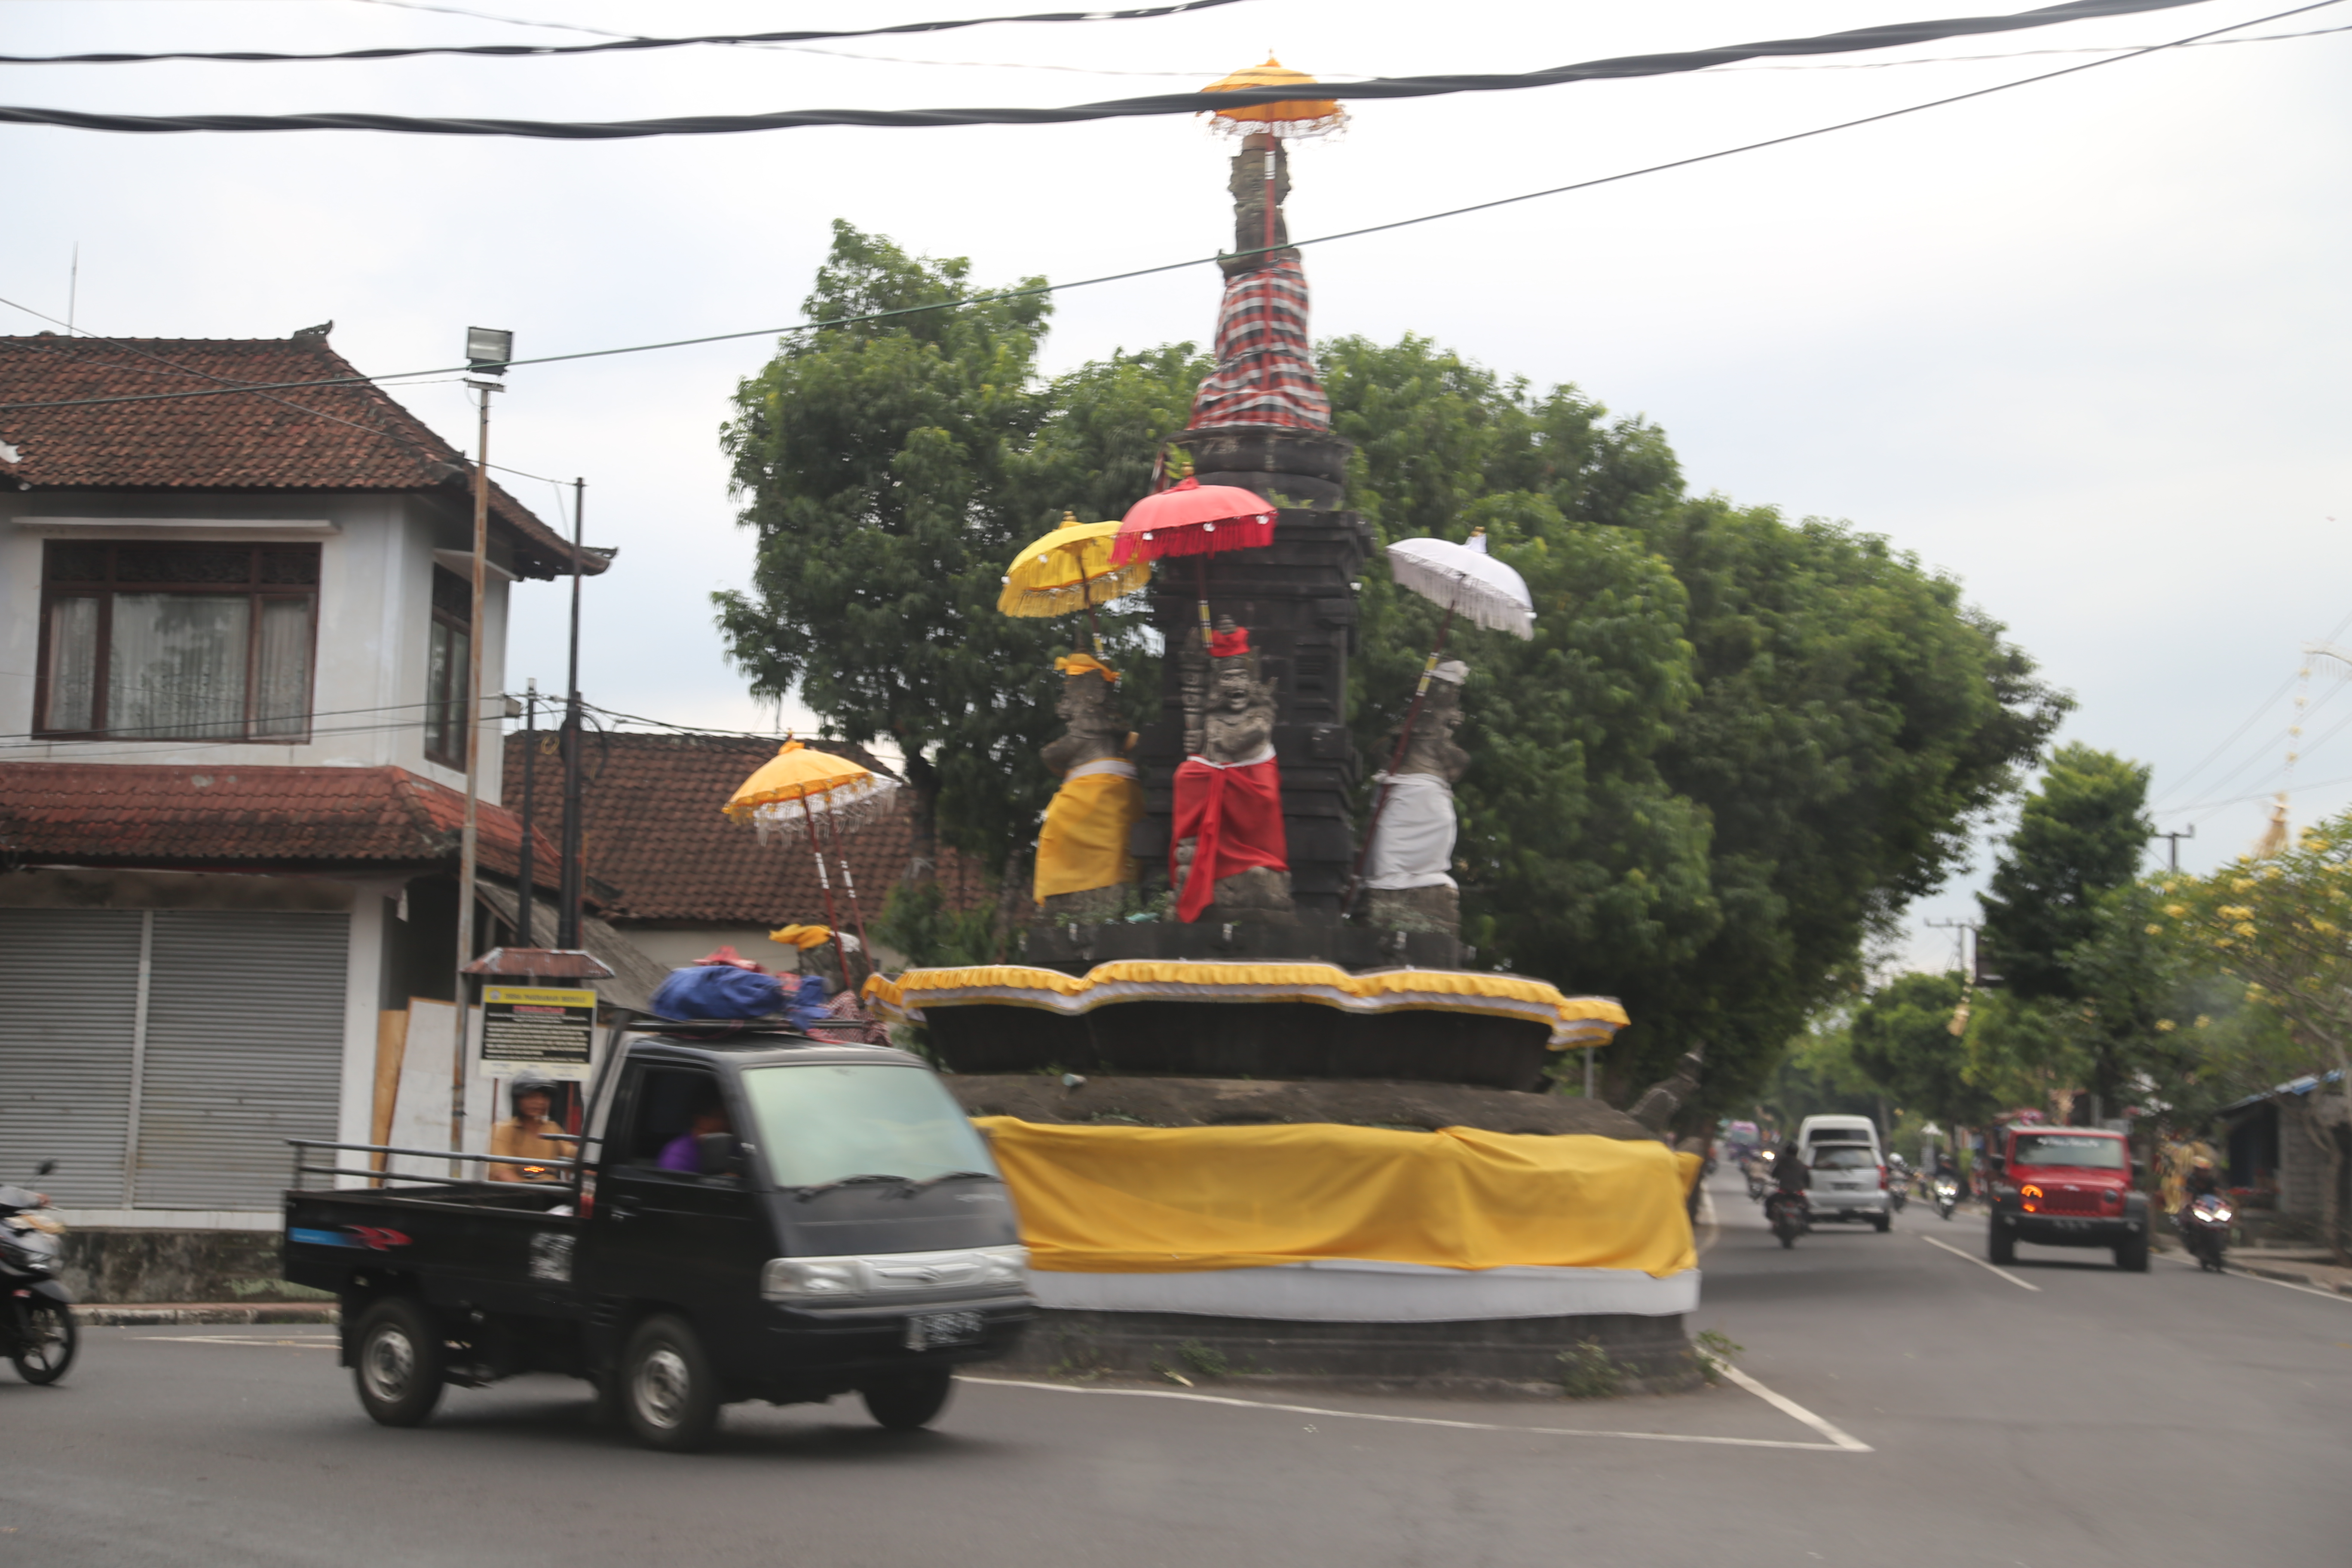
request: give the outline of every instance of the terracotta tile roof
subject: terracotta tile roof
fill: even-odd
[[[740,784],[778,750],[772,740],[719,735],[620,733],[591,739],[586,753],[584,859],[609,920],[818,924],[825,920],[823,894],[805,845],[759,841],[753,827],[723,817],[719,808]],[[866,917],[873,922],[890,887],[902,878],[911,852],[911,828],[903,806],[845,840]],[[541,731],[542,751],[535,773],[536,821],[552,831],[561,815],[561,775],[551,732]],[[944,849],[937,871],[953,909],[967,909],[989,897],[977,868]],[[522,734],[509,734],[502,798],[519,806],[522,799]],[[880,768],[861,748],[836,742],[810,742],[811,745]],[[842,922],[850,923],[846,902],[836,905]]]
[[[462,829],[463,795],[398,767],[162,765],[89,763],[0,762],[0,861],[184,868],[380,867],[455,864]],[[487,804],[478,813],[483,869],[511,880],[518,873],[519,818]],[[553,887],[556,848],[543,832],[536,834],[534,882]]]
[[[55,335],[0,336],[0,477],[37,489],[427,490],[465,504],[472,483],[470,461],[382,390],[369,384],[63,407],[16,408],[9,405],[120,397],[223,384],[309,382],[359,374],[319,333],[271,340],[91,340]],[[546,578],[571,571],[571,544],[494,482],[491,487],[493,517],[515,548],[523,575]],[[583,570],[599,574],[610,557],[583,552]]]

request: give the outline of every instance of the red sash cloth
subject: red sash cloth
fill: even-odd
[[[1287,858],[1277,761],[1273,758],[1241,766],[1221,766],[1196,756],[1186,759],[1176,773],[1174,782],[1175,823],[1169,866],[1171,881],[1180,874],[1173,847],[1189,837],[1197,840],[1191,868],[1181,890],[1177,909],[1181,921],[1194,922],[1213,900],[1215,880],[1259,865],[1286,871]]]

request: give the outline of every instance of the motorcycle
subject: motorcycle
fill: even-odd
[[[1802,1193],[1777,1191],[1765,1200],[1765,1215],[1774,1233],[1780,1239],[1784,1249],[1792,1248],[1798,1236],[1808,1233],[1810,1229],[1810,1204]]]
[[[1937,1175],[1932,1182],[1933,1199],[1939,1217],[1947,1221],[1950,1219],[1959,1197],[1959,1186],[1957,1178],[1949,1175]]]
[[[1907,1205],[1912,1173],[1900,1156],[1889,1154],[1885,1182],[1891,1213],[1901,1213]]]
[[[2179,1224],[2187,1250],[2198,1260],[2201,1271],[2224,1272],[2224,1247],[2233,1212],[2227,1200],[2219,1194],[2208,1193],[2196,1197],[2180,1211]]]
[[[25,1382],[36,1384],[55,1384],[70,1368],[78,1345],[78,1333],[67,1292],[58,1279],[64,1225],[52,1216],[37,1212],[48,1206],[47,1195],[20,1187],[0,1185],[0,1346]],[[55,1161],[41,1163],[36,1176],[45,1176],[56,1170]]]

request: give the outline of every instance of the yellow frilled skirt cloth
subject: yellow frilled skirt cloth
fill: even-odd
[[[1033,1268],[1067,1273],[1171,1273],[1264,1267],[1321,1259],[1369,1259],[1467,1269],[1537,1265],[1624,1269],[1663,1278],[1697,1266],[1685,1205],[1685,1161],[1661,1143],[1582,1136],[1507,1135],[1459,1127],[1424,1133],[1329,1124],[1160,1129],[1041,1124],[994,1116],[978,1119],[1013,1195]]]
[[[1143,815],[1143,795],[1133,764],[1113,759],[1104,759],[1073,768],[1051,801],[1038,839],[1033,895],[1037,899],[1119,885],[1136,880],[1135,865],[1129,852],[1129,831]]]

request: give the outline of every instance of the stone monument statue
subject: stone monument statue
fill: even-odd
[[[1041,750],[1042,761],[1064,780],[1049,805],[1039,835],[1033,892],[1046,921],[1086,923],[1118,919],[1138,874],[1129,846],[1130,832],[1142,815],[1143,798],[1136,767],[1126,756],[1132,739],[1115,705],[1118,673],[1083,652],[1055,661],[1064,682],[1055,707],[1067,732]]]
[[[1457,816],[1452,784],[1467,768],[1471,756],[1454,740],[1462,720],[1460,698],[1469,668],[1460,660],[1438,664],[1406,750],[1394,773],[1375,775],[1387,790],[1365,858],[1364,905],[1367,922],[1379,929],[1460,934],[1459,891],[1450,871],[1457,831]]]
[[[1246,629],[1224,616],[1208,641],[1205,681],[1187,683],[1186,738],[1198,737],[1198,750],[1179,766],[1174,780],[1174,826],[1171,869],[1180,920],[1286,923],[1293,917],[1280,776],[1272,744],[1277,704],[1275,683],[1263,677]],[[1199,658],[1197,627],[1185,650],[1189,658]]]

